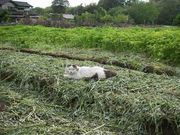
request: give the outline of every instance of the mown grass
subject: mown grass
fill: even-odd
[[[88,61],[80,61],[61,59],[62,58],[57,59],[50,57],[26,54],[9,51],[0,51],[0,76],[1,80],[11,82],[17,87],[24,90],[27,89],[38,92],[36,95],[41,95],[47,101],[56,105],[61,106],[64,110],[68,109],[69,113],[64,114],[72,118],[78,119],[79,118],[87,119],[89,121],[95,121],[95,123],[100,123],[105,124],[104,127],[108,128],[113,132],[125,134],[145,134],[150,132],[148,128],[154,132],[158,133],[165,132],[166,129],[162,126],[164,123],[170,125],[172,133],[177,134],[179,133],[180,119],[180,77],[175,77],[161,76],[150,74],[145,74],[141,72],[124,69],[118,67],[105,65],[105,67],[115,69],[117,70],[118,76],[104,81],[100,81],[96,82],[92,81],[87,82],[83,81],[76,81],[63,78],[64,66],[65,63],[76,63],[82,65],[98,65],[97,63]]]
[[[4,27],[0,27],[0,43],[10,43],[14,46],[21,48],[30,48],[42,50],[56,50],[60,48],[67,47],[72,48],[70,47],[83,48],[102,48],[100,49],[116,52],[121,52],[125,51],[145,53],[147,55],[157,60],[165,61],[165,62],[173,64],[180,64],[180,31],[179,27],[161,28],[143,28],[139,27],[125,28],[114,28],[110,27],[94,28],[76,28],[70,29],[54,28],[50,28],[39,26],[8,26]]]
[[[31,49],[23,48],[25,49],[18,49],[13,47],[13,48],[9,46],[6,44],[4,45],[0,44],[0,50],[9,50],[13,51],[26,53],[31,54],[36,54],[42,56],[51,56],[57,58],[57,57],[62,58],[73,59],[71,60],[89,61],[96,62],[100,64],[117,66],[123,68],[140,71],[146,73],[152,73],[160,75],[165,74],[165,75],[174,76],[180,76],[180,71],[179,67],[172,67],[162,63],[155,61],[152,60],[141,54],[129,53],[122,52],[120,53],[112,53],[107,51],[103,51],[98,49],[81,49],[81,50],[73,48],[62,48],[55,51],[43,51]]]
[[[2,83],[1,81],[0,88],[0,103],[1,107],[0,110],[0,134],[4,135],[9,134],[27,135],[42,134],[54,134],[67,135],[82,134],[89,133],[93,135],[100,134],[109,135],[115,135],[115,132],[111,132],[103,126],[101,128],[94,130],[96,127],[102,126],[92,121],[85,120],[79,117],[79,119],[75,119],[72,117],[68,116],[70,110],[61,108],[62,107],[46,101],[46,99],[41,96],[37,91],[32,91],[28,89],[20,89],[20,88],[8,83]]]

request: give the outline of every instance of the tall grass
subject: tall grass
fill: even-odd
[[[180,28],[176,27],[164,28],[143,28],[139,27],[125,28],[115,28],[111,27],[93,28],[84,28],[86,27],[78,28],[67,29],[59,28],[50,28],[39,26],[8,26],[4,27],[0,27],[0,42],[5,43],[10,43],[15,46],[21,48],[49,49],[53,49],[65,47],[94,48],[100,48],[106,50],[114,51],[118,52],[127,51],[140,52],[144,52],[154,58],[160,60],[164,60],[171,63],[176,64],[180,64]]]

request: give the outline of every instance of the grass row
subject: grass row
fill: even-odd
[[[109,135],[115,135],[115,132],[111,132],[106,128],[102,127],[98,129],[95,128],[101,126],[94,122],[81,119],[75,119],[67,115],[69,114],[68,110],[64,110],[62,107],[46,101],[46,99],[41,96],[37,91],[32,91],[28,89],[20,89],[12,84],[10,83],[2,83],[1,81],[0,88],[0,107],[1,105],[0,112],[0,134],[4,135],[13,134],[23,135],[46,134],[72,135],[77,134],[84,134],[88,133],[92,135],[100,134]]]
[[[117,131],[123,134],[145,134],[153,129],[153,132],[159,133],[167,131],[165,130],[163,124],[168,124],[171,130],[169,131],[173,134],[178,134],[180,123],[180,104],[179,106],[180,98],[180,79],[177,77],[172,77],[153,75],[154,74],[148,75],[137,71],[133,71],[111,66],[105,66],[117,70],[118,76],[108,80],[96,82],[92,81],[88,82],[80,81],[75,81],[63,78],[64,67],[64,63],[77,63],[81,65],[97,65],[97,63],[85,61],[77,61],[62,59],[55,59],[51,57],[24,54],[10,51],[0,51],[0,79],[14,83],[18,88],[34,90],[37,92],[47,100],[61,106],[65,109],[69,109],[69,117],[76,118],[82,117],[91,121],[100,121],[105,124],[105,127],[109,127],[112,131]]]
[[[60,48],[67,47],[72,48],[70,47],[83,48],[102,48],[100,49],[116,52],[130,51],[137,52],[142,52],[152,57],[157,60],[161,60],[173,64],[178,64],[179,66],[180,60],[180,30],[178,27],[162,28],[143,28],[139,27],[125,28],[114,28],[110,27],[94,28],[76,28],[70,29],[54,28],[50,28],[39,26],[7,26],[3,27],[0,27],[0,43],[10,43],[14,46],[21,48],[30,48],[42,50],[56,50]]]
[[[64,48],[59,50],[53,51],[44,51],[29,49],[25,48],[23,49],[19,49],[13,48],[7,45],[7,44],[5,45],[0,45],[0,50],[6,50],[19,52],[31,54],[35,54],[45,56],[51,56],[57,58],[65,58],[73,60],[87,61],[91,61],[96,62],[100,64],[107,65],[112,65],[117,66],[123,68],[140,71],[146,73],[152,73],[160,75],[165,74],[165,75],[174,76],[180,76],[180,71],[179,67],[171,67],[167,65],[163,64],[159,62],[155,62],[141,54],[125,53],[126,52],[119,53],[115,53],[115,54],[110,52],[97,50],[98,49],[90,49],[82,50],[84,49],[79,50],[74,48]]]

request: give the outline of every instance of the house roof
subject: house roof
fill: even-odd
[[[23,7],[34,7],[26,2],[14,1],[10,1],[13,3],[18,6]]]
[[[1,5],[10,1],[11,0],[0,0],[0,5]]]
[[[74,19],[74,15],[70,14],[63,14],[63,18],[68,19]]]

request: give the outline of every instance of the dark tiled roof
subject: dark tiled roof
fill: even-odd
[[[11,1],[9,0],[0,0],[0,5],[4,4],[5,3]]]
[[[23,7],[34,7],[26,2],[14,1],[11,2],[18,6]]]

